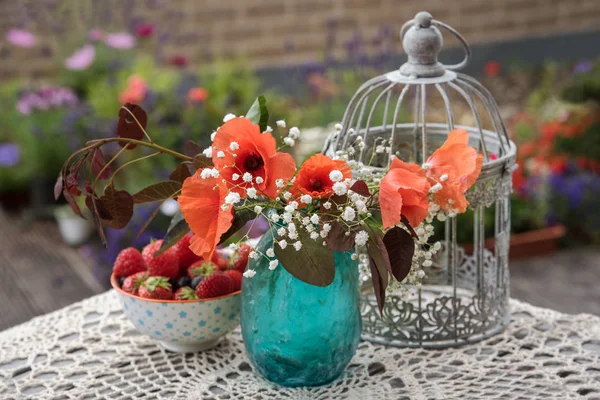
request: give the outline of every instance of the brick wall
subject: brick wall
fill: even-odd
[[[329,29],[335,24],[336,41],[331,52],[338,56],[345,56],[344,43],[358,31],[368,47],[383,25],[391,27],[393,32],[392,51],[401,51],[397,34],[402,24],[421,10],[429,10],[434,17],[456,28],[472,44],[600,29],[600,0],[361,0],[162,0],[99,1],[89,0],[96,4],[113,4],[113,14],[124,20],[156,23],[159,35],[167,34],[168,38],[160,46],[163,55],[184,54],[197,64],[211,58],[245,57],[256,67],[293,64],[319,59],[325,48]],[[100,12],[88,9],[69,12],[67,8],[53,9],[46,12],[47,16],[29,15],[22,4],[38,4],[47,0],[0,0],[0,33],[17,24],[39,32],[50,32],[44,21],[56,21],[65,28],[61,37],[67,48],[75,35],[65,38],[63,34],[71,29],[87,29]],[[4,42],[0,46],[0,76],[5,78],[19,74],[41,76],[52,74],[57,62],[48,57],[48,49],[63,45],[50,33],[36,49],[11,49]],[[73,3],[73,0],[62,0],[57,3]],[[125,3],[129,9],[120,9]],[[87,0],[76,0],[83,4]]]

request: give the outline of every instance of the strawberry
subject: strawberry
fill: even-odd
[[[228,269],[236,270],[242,273],[244,272],[248,263],[249,254],[252,250],[251,246],[245,243],[243,243],[236,252],[230,259],[228,265]]]
[[[138,295],[138,290],[141,285],[148,277],[148,271],[142,271],[131,275],[126,278],[125,279],[121,287],[122,290],[126,292],[134,295]]]
[[[221,272],[216,272],[204,278],[197,286],[196,291],[198,298],[202,299],[220,297],[228,294],[234,291],[234,281],[228,276]]]
[[[113,273],[116,278],[127,277],[134,274],[138,272],[144,271],[147,269],[144,260],[141,253],[137,249],[130,247],[121,251],[118,255],[114,263],[113,268]]]
[[[178,289],[175,293],[173,297],[174,300],[197,300],[198,298],[195,291],[191,288],[186,286]]]
[[[187,273],[190,279],[192,279],[198,276],[207,276],[213,274],[217,270],[217,266],[212,262],[198,261],[188,268]]]
[[[202,258],[194,253],[189,247],[190,241],[193,236],[192,234],[187,234],[180,239],[173,247],[174,251],[177,253],[180,270],[184,271],[190,266],[194,263],[202,259]]]
[[[139,288],[138,295],[143,298],[156,299],[168,300],[172,299],[173,295],[169,278],[160,276],[151,276],[145,280]]]
[[[220,270],[226,270],[229,262],[228,258],[223,257],[219,252],[215,251],[213,254],[211,261],[216,265],[217,265]]]
[[[160,248],[163,242],[162,240],[156,240],[145,246],[142,251],[142,255],[146,264],[150,276],[161,276],[176,279],[179,273],[178,257],[176,252],[171,247],[160,255],[156,257],[154,255]]]
[[[228,270],[223,273],[228,276],[233,280],[234,284],[234,291],[238,291],[241,290],[243,275],[240,271],[231,269],[233,270]]]

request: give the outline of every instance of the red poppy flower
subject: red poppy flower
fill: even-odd
[[[209,177],[205,179],[201,177],[201,170],[197,170],[194,175],[186,179],[183,184],[181,194],[178,198],[181,211],[191,230],[194,234],[190,241],[190,248],[193,252],[206,260],[210,260],[221,237],[232,225],[233,217],[233,210],[231,206],[225,209],[221,207],[224,203],[224,199],[228,191],[220,178]]]
[[[261,133],[259,127],[246,118],[240,117],[229,120],[219,128],[214,138],[212,155],[213,163],[220,172],[221,177],[226,180],[227,184],[231,190],[239,193],[241,197],[246,197],[246,188],[255,187],[258,193],[273,199],[277,198],[278,190],[275,182],[279,179],[286,181],[292,178],[296,170],[295,160],[287,153],[276,152],[276,141],[270,133]],[[247,183],[243,178],[246,173],[250,174],[252,181]]]
[[[207,98],[208,96],[208,92],[205,88],[197,87],[198,88],[193,88],[188,91],[188,99],[193,102],[198,103],[204,102]]]
[[[379,195],[383,226],[384,230],[399,224],[402,214],[406,217],[412,227],[416,227],[427,217],[429,208],[428,195],[430,184],[423,169],[419,166],[415,164],[408,164],[394,157],[389,170],[381,182]]]
[[[352,172],[346,161],[340,160],[334,160],[329,157],[322,154],[316,154],[303,163],[297,175],[290,191],[293,195],[308,194],[315,198],[323,198],[328,197],[334,194],[333,186],[335,182],[330,177],[330,173],[335,170],[340,171],[343,177],[338,181],[344,181],[345,179],[352,178]]]
[[[434,152],[427,162],[431,166],[426,175],[431,179],[432,186],[440,182],[442,188],[434,194],[434,200],[444,210],[455,210],[460,213],[465,212],[468,202],[465,197],[465,193],[475,182],[481,171],[483,160],[483,155],[477,153],[475,149],[468,145],[469,135],[467,131],[463,129],[455,129],[449,133],[447,140],[442,146]]]

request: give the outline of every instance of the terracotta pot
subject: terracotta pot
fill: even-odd
[[[516,260],[541,255],[549,254],[557,250],[559,241],[566,233],[565,227],[561,225],[548,227],[521,233],[511,234],[510,247],[510,260]],[[485,242],[485,248],[494,251],[495,242],[494,238],[488,238]],[[473,243],[460,244],[468,255],[473,253]]]

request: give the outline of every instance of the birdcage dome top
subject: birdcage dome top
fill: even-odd
[[[384,173],[394,156],[408,162],[423,163],[438,148],[443,144],[449,132],[455,129],[466,129],[470,135],[470,144],[485,156],[480,180],[490,175],[512,170],[516,154],[516,146],[509,139],[496,102],[490,92],[474,78],[456,71],[468,64],[472,52],[464,38],[454,28],[434,19],[428,12],[420,12],[402,27],[400,35],[408,60],[398,69],[370,79],[359,88],[350,101],[345,111],[339,131],[331,133],[322,152],[331,156],[345,158],[359,165],[370,165],[375,172]],[[446,65],[437,60],[443,45],[442,29],[452,35],[464,46],[465,58],[458,64]]]

